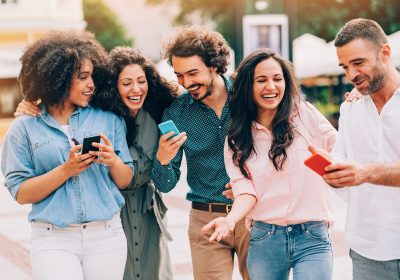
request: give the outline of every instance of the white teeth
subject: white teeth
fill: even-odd
[[[141,96],[134,96],[132,97],[128,97],[129,100],[136,101],[140,101],[141,100]]]
[[[272,99],[277,97],[277,94],[267,94],[269,95],[265,94],[261,96],[263,97],[262,98],[268,99]]]
[[[188,88],[188,90],[193,91],[198,89],[199,88],[200,88],[199,84],[198,86]]]
[[[90,96],[94,93],[92,92],[86,92],[88,93],[84,93],[82,94],[86,96]]]

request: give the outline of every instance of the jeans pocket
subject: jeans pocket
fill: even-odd
[[[32,227],[31,238],[32,241],[36,241],[41,239],[49,235],[52,230],[50,227],[45,226],[43,226],[38,227]]]
[[[266,238],[269,238],[271,235],[271,229],[259,226],[256,224],[254,224],[251,230],[250,235],[250,240],[251,242],[255,242],[263,240]]]
[[[314,239],[326,242],[331,243],[329,235],[328,228],[326,224],[314,224],[316,225],[312,225],[306,228],[305,234],[310,237]]]

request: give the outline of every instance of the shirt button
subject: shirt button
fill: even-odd
[[[139,258],[134,259],[137,261],[139,261]]]
[[[217,127],[221,129],[223,127],[219,126]]]
[[[137,244],[139,243],[135,242],[135,246],[139,245]]]
[[[134,226],[134,230],[138,229],[136,228],[138,227]]]
[[[139,170],[139,174],[142,174],[141,170],[140,172]]]
[[[289,232],[291,232],[292,231],[292,227],[288,227],[287,230]]]
[[[136,210],[133,210],[133,213],[136,213]]]
[[[86,225],[83,225],[83,229],[86,229]]]

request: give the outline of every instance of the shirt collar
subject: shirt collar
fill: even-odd
[[[39,105],[39,107],[41,110],[39,114],[41,116],[47,116],[49,114],[47,108],[43,105]],[[86,107],[82,107],[78,106],[76,110],[74,111],[72,115],[78,114],[85,108],[90,108],[92,107],[89,103]]]

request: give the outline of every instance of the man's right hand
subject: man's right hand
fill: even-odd
[[[40,112],[40,108],[33,102],[29,102],[24,100],[22,100],[18,105],[15,112],[14,113],[14,117],[18,117],[23,115],[26,114],[32,116],[38,116]]]
[[[187,139],[187,137],[186,132],[182,132],[178,135],[169,139],[174,133],[175,132],[171,131],[160,138],[159,144],[159,148],[157,154],[157,158],[161,165],[168,165],[170,162],[176,155],[179,149]]]

